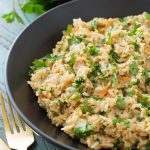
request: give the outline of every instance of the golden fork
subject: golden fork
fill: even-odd
[[[2,107],[2,115],[4,124],[5,132],[8,144],[10,148],[20,150],[27,150],[28,147],[34,142],[34,138],[32,130],[31,130],[26,124],[24,128],[20,117],[16,112],[16,115],[18,124],[18,128],[17,130],[17,125],[14,118],[14,115],[11,104],[10,105],[10,101],[8,98],[8,103],[10,114],[10,118],[11,122],[10,120],[12,126],[12,130],[11,131],[11,127],[9,123],[7,114],[5,105],[4,100],[4,99],[1,92],[0,93],[0,100]]]

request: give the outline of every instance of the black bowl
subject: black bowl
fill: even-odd
[[[136,15],[141,13],[144,11],[150,12],[150,0],[82,0],[78,1],[76,0],[55,8],[46,13],[40,17],[22,32],[13,45],[11,49],[7,59],[6,70],[6,80],[7,90],[11,101],[13,105],[16,110],[28,125],[40,135],[64,149],[87,149],[87,147],[72,139],[58,128],[51,124],[50,120],[47,117],[45,111],[40,108],[37,103],[37,99],[34,95],[31,88],[27,85],[28,75],[28,69],[32,62],[35,58],[39,58],[49,53],[56,43],[60,39],[62,35],[62,31],[66,28],[67,24],[72,23],[72,19],[80,17],[84,20],[87,21],[95,17],[123,17],[129,15]]]

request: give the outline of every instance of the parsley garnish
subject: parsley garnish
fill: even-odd
[[[118,123],[124,122],[124,119],[122,118],[117,118],[113,120],[113,125],[117,126],[115,125]]]
[[[75,86],[77,89],[77,90],[81,92],[83,89],[83,85],[84,87],[83,83],[85,83],[85,79],[84,81],[83,77],[80,77],[79,79],[75,81]]]
[[[71,97],[71,99],[75,100],[79,100],[80,98],[80,94],[75,93],[75,95],[74,93]]]
[[[115,125],[116,127],[117,123],[124,123],[124,124],[128,129],[130,126],[130,122],[125,120],[126,119],[121,118],[117,118],[113,120],[113,125]]]
[[[46,65],[45,61],[48,60],[54,61],[64,58],[64,56],[50,55],[46,55],[46,56],[40,59],[36,59],[31,63],[34,65],[30,66],[29,74],[28,72],[29,76],[37,70],[42,68],[45,67],[46,67]]]
[[[117,59],[119,58],[118,54],[113,50],[111,50],[109,54],[109,61],[113,64],[114,64],[118,63]]]
[[[148,96],[144,94],[138,96],[139,100],[139,101],[142,105],[142,106],[147,108],[150,104],[148,101]]]
[[[91,30],[93,31],[97,29],[98,25],[98,21],[99,20],[95,19],[91,21]]]
[[[122,110],[124,110],[126,108],[126,104],[124,98],[120,97],[119,97],[116,102],[117,107]]]
[[[93,127],[85,121],[81,122],[75,126],[74,130],[73,128],[73,133],[75,137],[79,139],[82,138],[87,137],[89,135],[93,132]]]
[[[113,75],[111,79],[112,83],[114,84],[118,84],[119,82],[116,75]]]
[[[87,102],[89,101],[86,99],[85,100],[84,98],[83,103],[80,107],[81,109],[84,114],[89,111],[92,110],[92,106],[89,106]]]
[[[76,58],[76,56],[72,56],[68,62],[67,63],[71,65],[75,62]]]
[[[121,140],[119,138],[117,139],[116,140],[114,144],[113,150],[118,150],[120,148],[121,144]]]
[[[32,62],[33,66],[30,66],[30,69],[28,75],[29,73],[29,76],[37,70],[42,68],[45,67],[46,67],[45,62],[41,59],[36,59]]]
[[[60,100],[56,98],[52,100],[54,101],[52,102],[57,103],[62,107],[64,106],[64,102],[60,101]]]
[[[84,49],[85,54],[86,53],[89,53],[94,56],[97,56],[99,54],[99,50],[98,47],[94,46],[90,46]]]
[[[112,36],[110,32],[108,34],[108,39],[107,43],[110,45],[112,45]]]
[[[124,22],[125,21],[125,17],[121,17],[123,18],[119,18],[119,20],[120,22]]]
[[[136,75],[138,71],[137,64],[135,63],[133,63],[129,65],[130,71],[132,75]]]
[[[69,37],[68,42],[68,47],[71,48],[69,47],[73,44],[77,44],[81,43],[82,39],[77,37],[73,35]]]
[[[41,87],[39,89],[40,92],[44,91],[44,89],[45,88]]]
[[[150,85],[150,76],[148,72],[148,70],[144,69],[142,72],[142,76],[145,77],[145,83],[146,85]]]
[[[134,95],[135,95],[135,91],[130,91],[126,94],[131,97]]]
[[[139,52],[140,46],[137,42],[137,41],[130,43],[135,47],[135,51]]]
[[[141,25],[142,24],[135,23],[134,27],[132,31],[133,32],[131,32],[127,35],[131,36],[135,35],[138,29]]]
[[[146,12],[145,15],[146,19],[150,20],[150,14]]]
[[[95,63],[91,60],[89,60],[89,64],[92,70],[88,75],[88,78],[95,76],[96,76],[99,70],[99,66],[100,68],[99,64]]]
[[[62,56],[54,55],[47,55],[41,59],[46,60],[50,60],[54,61],[65,58],[65,56],[60,55]]]
[[[69,33],[72,31],[72,25],[70,24],[68,24],[66,32]]]
[[[140,81],[139,79],[135,79],[137,80],[133,82],[130,82],[128,86],[129,88],[133,86],[138,84]]]

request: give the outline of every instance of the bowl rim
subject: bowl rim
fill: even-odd
[[[12,52],[12,50],[15,44],[20,37],[24,32],[26,32],[27,29],[38,20],[43,17],[47,14],[52,12],[53,11],[62,7],[68,5],[78,2],[80,0],[72,0],[68,2],[66,2],[55,7],[49,10],[35,19],[35,20],[22,30],[15,39],[10,48],[9,49],[8,53],[5,60],[5,65],[4,76],[4,80],[6,91],[10,100],[11,103],[16,112],[18,113],[26,124],[37,133],[45,139],[49,141],[53,144],[57,144],[55,145],[58,146],[62,148],[65,148],[71,150],[76,150],[76,148],[74,148],[55,139],[50,136],[49,136],[45,133],[39,129],[34,124],[29,121],[19,108],[15,102],[14,98],[12,96],[11,89],[10,91],[8,80],[8,64],[10,56]]]

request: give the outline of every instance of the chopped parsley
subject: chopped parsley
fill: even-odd
[[[84,86],[83,84],[85,83],[85,80],[82,78],[84,77],[80,77],[79,79],[75,81],[75,86],[80,93],[83,89],[83,85]]]
[[[129,128],[130,126],[130,122],[125,120],[126,119],[121,118],[117,118],[113,120],[113,125],[115,125],[116,127],[117,123],[124,123],[125,127]]]
[[[47,55],[41,59],[44,60],[49,60],[54,61],[65,58],[65,56],[63,55],[57,56],[59,55]]]
[[[128,86],[130,88],[133,86],[137,85],[139,82],[140,84],[140,80],[138,79],[135,80],[137,81],[131,82],[129,83]]]
[[[146,19],[150,20],[150,14],[146,12],[145,15]]]
[[[117,53],[113,50],[111,50],[111,52],[109,54],[109,61],[113,64],[115,64],[119,62],[117,61],[119,57]]]
[[[148,101],[148,96],[145,94],[140,95],[139,96],[138,95],[139,101],[142,105],[142,106],[147,108],[150,104]]]
[[[80,98],[80,94],[75,93],[75,95],[74,93],[71,97],[71,99],[75,100],[79,100]]]
[[[37,70],[42,69],[40,68],[46,67],[46,65],[44,61],[45,60],[40,59],[36,59],[32,62],[33,66],[30,66],[30,69],[28,75],[29,73],[29,76]]]
[[[133,30],[128,34],[130,36],[134,36],[136,33],[138,29],[141,25],[142,24],[135,23]]]
[[[111,82],[114,84],[118,84],[119,82],[116,75],[113,75],[111,79]]]
[[[93,31],[97,29],[98,25],[98,21],[99,20],[95,19],[91,21],[91,30]]]
[[[68,62],[67,63],[71,65],[75,62],[76,58],[76,56],[72,56]]]
[[[135,51],[138,52],[139,52],[140,48],[140,46],[137,41],[135,41],[131,43],[135,48]]]
[[[72,29],[72,25],[70,24],[68,24],[66,32],[69,33],[71,33]]]
[[[126,94],[131,97],[134,95],[135,95],[135,91],[131,90],[133,91],[130,91]]]
[[[112,45],[112,36],[110,32],[108,34],[108,39],[107,43],[110,45]]]
[[[85,121],[78,123],[73,130],[73,132],[74,136],[78,139],[87,137],[89,135],[93,132],[93,127]]]
[[[121,145],[121,141],[118,137],[118,140],[117,138],[114,144],[113,149],[114,150],[119,150]]]
[[[86,99],[85,100],[84,98],[83,103],[80,107],[83,113],[85,114],[85,113],[90,111],[91,109],[92,111],[92,106],[89,106],[87,102],[89,101]]]
[[[142,75],[145,79],[145,83],[146,85],[150,85],[150,76],[148,72],[149,71],[145,69],[142,71]]]
[[[136,63],[133,63],[129,65],[129,68],[132,75],[136,75],[138,72],[138,68]]]
[[[63,102],[60,100],[56,98],[52,100],[54,101],[52,102],[59,104],[62,108],[64,106],[64,102]]]
[[[126,104],[125,101],[123,97],[119,97],[116,102],[117,107],[122,110],[124,110],[126,108]]]
[[[86,53],[88,53],[94,56],[97,56],[99,54],[99,50],[98,47],[94,46],[90,46],[84,49],[85,54]]]
[[[130,23],[126,23],[126,21],[123,25],[123,28],[128,31],[129,29]]]
[[[96,76],[99,71],[100,71],[99,68],[100,67],[99,64],[95,63],[91,60],[89,60],[89,64],[92,70],[89,74],[88,72],[88,78],[95,76]]]
[[[77,44],[81,43],[82,39],[73,35],[69,37],[68,40],[68,47],[69,49],[72,44]]]
[[[40,92],[44,91],[44,89],[45,88],[41,87],[39,89]]]
[[[123,18],[119,18],[119,20],[120,22],[124,22],[125,21],[125,17],[121,17]]]

